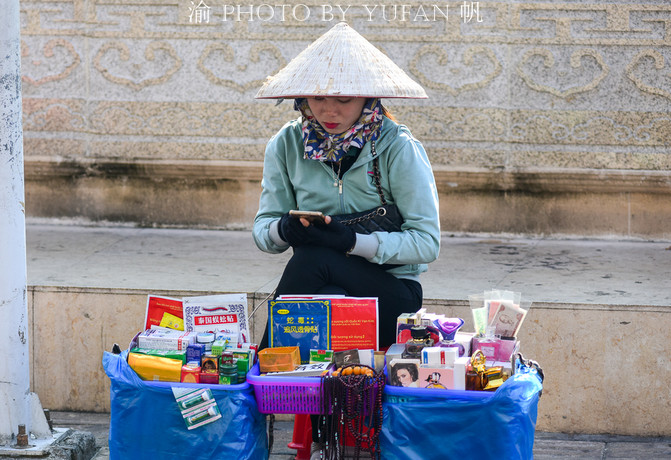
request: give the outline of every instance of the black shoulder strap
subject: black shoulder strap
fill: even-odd
[[[371,144],[371,151],[374,156],[373,165],[373,178],[381,203],[383,206],[387,204],[381,184],[381,177],[379,167],[379,159],[376,154],[375,145],[375,140]]]

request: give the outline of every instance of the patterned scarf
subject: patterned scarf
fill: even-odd
[[[328,134],[316,119],[310,109],[306,98],[296,98],[294,104],[294,109],[300,111],[302,115],[302,133],[304,145],[304,159],[338,162],[352,146],[360,148],[368,141],[374,141],[378,138],[383,118],[381,102],[379,98],[371,98],[366,101],[360,118],[347,130],[340,134]]]

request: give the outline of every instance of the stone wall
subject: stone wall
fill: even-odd
[[[671,79],[671,6],[664,0],[640,2],[602,1],[524,2],[512,0],[484,2],[378,2],[365,6],[304,0],[272,6],[260,1],[238,6],[212,0],[194,1],[122,0],[27,0],[21,2],[23,94],[28,215],[130,221],[154,225],[250,226],[260,189],[261,165],[265,143],[294,113],[290,102],[257,101],[252,98],[266,76],[276,71],[342,18],[389,56],[428,91],[429,100],[387,100],[395,115],[424,143],[432,161],[441,195],[443,230],[670,237],[671,219]]]

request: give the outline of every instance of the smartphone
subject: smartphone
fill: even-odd
[[[325,217],[322,212],[314,211],[310,211],[290,210],[289,215],[295,218],[304,218],[311,223],[325,223]]]

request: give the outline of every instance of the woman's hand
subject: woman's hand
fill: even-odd
[[[356,234],[353,229],[332,219],[331,216],[325,216],[325,224],[314,224],[306,228],[310,244],[317,246],[328,247],[333,249],[339,252],[348,253],[352,250],[356,242]]]
[[[309,245],[315,246],[328,247],[340,252],[347,253],[352,250],[356,242],[356,234],[354,230],[332,219],[331,216],[326,216],[324,224],[317,223],[312,224],[304,218],[297,219],[291,216],[287,213],[281,217],[278,226],[278,230],[279,236],[293,247]]]
[[[306,219],[302,218],[298,219],[286,213],[280,219],[278,225],[278,230],[279,236],[291,246],[294,247],[301,246],[307,244],[308,235],[307,234],[306,229],[310,224]]]

